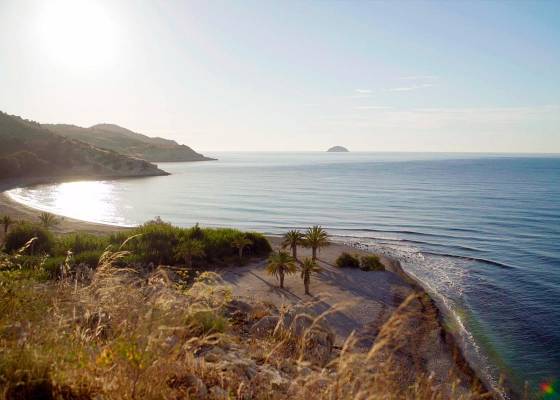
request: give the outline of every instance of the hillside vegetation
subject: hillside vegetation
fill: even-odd
[[[83,142],[58,135],[44,128],[38,123],[0,112],[0,179],[28,177],[100,177],[149,176],[166,175],[167,173],[148,162],[119,154],[114,151],[99,148]]]
[[[222,266],[233,264],[237,265],[253,257],[265,257],[271,252],[271,245],[262,234],[254,232],[244,232],[230,228],[201,228],[197,225],[190,228],[180,228],[157,219],[130,230],[101,236],[84,233],[73,233],[56,236],[43,226],[27,222],[21,222],[11,226],[5,240],[4,249],[7,253],[13,253],[26,245],[33,238],[33,245],[20,254],[19,259],[26,264],[31,264],[44,254],[50,254],[44,265],[44,270],[54,277],[58,274],[63,264],[75,265],[84,263],[93,268],[104,251],[108,246],[119,247],[129,238],[126,249],[132,252],[124,259],[124,263],[135,263],[145,265],[185,266],[186,262],[194,267]],[[241,258],[233,245],[240,236],[249,242]],[[72,253],[68,259],[68,251]]]
[[[180,162],[201,161],[214,160],[198,153],[186,145],[181,145],[172,140],[155,137],[149,137],[145,135],[134,132],[120,126],[111,124],[100,124],[87,128],[80,127],[73,125],[55,124],[43,124],[42,126],[50,130],[55,133],[90,144],[94,146],[115,151],[122,154],[152,162]]]
[[[333,332],[325,321],[325,316],[338,310],[328,310],[321,315],[313,315],[308,304],[278,308],[266,302],[252,304],[233,298],[231,289],[215,272],[150,266],[125,261],[139,252],[160,251],[161,233],[183,233],[210,246],[213,242],[225,251],[230,231],[197,229],[175,231],[169,226],[156,221],[140,228],[147,239],[139,248],[133,243],[139,236],[107,248],[93,267],[64,261],[56,278],[45,269],[48,258],[43,256],[30,263],[27,257],[34,240],[9,254],[0,252],[0,398],[7,399],[282,399],[408,399],[429,400],[494,398],[476,384],[468,389],[455,384],[457,377],[451,374],[443,384],[421,370],[422,357],[412,358],[408,355],[425,345],[418,334],[430,305],[422,296],[412,296],[404,302],[382,328],[370,351],[357,351],[353,334],[340,349],[333,346]],[[61,251],[76,246],[76,239],[67,238],[57,242]],[[98,247],[94,238],[81,238],[81,248]],[[152,236],[151,228],[160,233]]]

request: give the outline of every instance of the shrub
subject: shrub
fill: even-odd
[[[193,227],[187,230],[187,234],[188,238],[196,240],[202,240],[204,237],[204,232],[202,228],[201,229],[198,223],[196,223]]]
[[[46,257],[45,256],[37,255],[22,255],[17,257],[17,267],[20,269],[35,269],[39,267],[43,264]]]
[[[269,242],[264,235],[256,232],[247,232],[244,236],[252,242],[247,248],[246,252],[251,255],[256,256],[268,256],[272,250],[272,248]]]
[[[369,255],[361,257],[360,264],[360,268],[365,271],[384,271],[385,269],[384,265],[381,262],[378,256],[376,255]]]
[[[45,260],[43,266],[43,268],[47,274],[48,274],[49,278],[54,279],[59,276],[60,270],[61,270],[61,266],[65,263],[66,257],[62,256],[57,256],[59,257],[50,257]]]
[[[121,246],[129,237],[135,234],[136,234],[140,233],[136,231],[129,232],[131,231],[121,231],[113,233],[108,237],[108,243],[113,246],[117,248]]]
[[[41,226],[29,223],[22,223],[13,227],[6,237],[5,245],[5,249],[8,253],[16,251],[22,248],[27,242],[33,238],[37,238],[31,246],[26,251],[27,254],[33,254],[50,253],[52,250],[54,242],[54,237],[50,232]]]
[[[174,260],[174,250],[179,241],[181,229],[161,221],[151,221],[137,228],[131,232],[130,236],[137,235],[141,235],[129,243],[133,252],[137,253],[141,260],[145,262],[152,262],[162,264],[171,264]]]
[[[359,268],[360,266],[360,260],[355,256],[345,252],[344,252],[337,258],[336,263],[337,267],[342,268]]]
[[[204,234],[203,241],[205,248],[206,260],[209,262],[226,259],[226,258],[237,255],[236,249],[232,246],[232,242],[242,234],[239,230],[228,228],[207,228],[203,230]]]
[[[80,234],[65,236],[57,246],[57,255],[65,255],[68,249],[72,250],[75,255],[85,251],[104,251],[109,244],[117,248],[131,236],[139,235],[128,242],[126,249],[133,253],[124,259],[129,262],[135,261],[147,263],[151,262],[172,265],[184,263],[184,259],[177,256],[180,243],[190,240],[197,240],[202,244],[204,256],[195,257],[204,265],[216,262],[226,262],[237,259],[237,252],[231,243],[240,236],[244,236],[252,242],[244,249],[248,255],[263,257],[268,255],[272,250],[270,244],[264,235],[254,232],[243,233],[239,230],[230,228],[201,228],[197,224],[190,228],[180,228],[165,222],[158,218],[148,222],[132,230],[114,233],[109,236],[102,237]]]
[[[198,310],[187,316],[185,324],[191,329],[194,334],[200,335],[204,335],[212,333],[222,333],[226,331],[228,323],[226,318],[225,318],[214,310]]]
[[[55,245],[53,251],[53,255],[58,256],[65,256],[68,250],[71,250],[75,256],[76,255],[86,252],[98,251],[99,252],[105,250],[110,243],[110,237],[104,236],[100,236],[84,233],[74,233],[61,236],[56,239]]]
[[[72,258],[72,263],[77,265],[80,264],[85,264],[93,268],[97,267],[100,258],[104,250],[93,250],[84,252],[74,255],[73,260]]]

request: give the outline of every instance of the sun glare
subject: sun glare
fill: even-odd
[[[52,193],[54,200],[53,204],[56,210],[63,211],[67,215],[74,218],[91,221],[102,221],[104,215],[111,215],[115,213],[114,207],[111,201],[112,195],[112,184],[102,181],[84,181],[82,182],[68,182],[62,183],[56,186],[56,190]]]
[[[106,66],[114,60],[116,54],[118,38],[118,26],[106,8],[97,2],[76,0],[55,0],[44,2],[38,14],[38,21],[37,25],[39,38],[46,57],[58,66],[74,68],[96,68]]]

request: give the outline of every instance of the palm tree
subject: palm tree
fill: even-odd
[[[39,215],[39,219],[41,224],[44,228],[48,229],[57,225],[61,222],[59,218],[58,218],[53,214],[47,212],[43,212]]]
[[[253,242],[249,239],[243,235],[239,235],[231,242],[232,246],[238,249],[239,254],[239,258],[243,258],[243,252],[244,248],[252,244]]]
[[[276,277],[280,282],[280,288],[284,288],[284,278],[286,274],[291,274],[295,273],[297,269],[295,261],[287,252],[279,251],[271,254],[268,259],[268,264],[266,269],[268,274]]]
[[[310,281],[312,273],[318,273],[321,269],[313,259],[306,258],[300,266],[301,272],[301,278],[303,279],[305,290],[305,295],[310,295],[309,289]]]
[[[193,239],[183,239],[178,245],[175,251],[176,256],[185,260],[187,267],[192,267],[192,257],[201,257],[205,256],[204,247],[203,243],[199,240]]]
[[[315,224],[315,226],[308,228],[304,236],[304,242],[306,247],[310,247],[312,250],[312,260],[316,262],[317,256],[317,250],[330,244],[328,239],[328,235],[326,231],[321,227]]]
[[[8,232],[9,228],[14,222],[9,215],[4,215],[0,221],[0,225],[1,223],[4,227],[4,236],[6,236]]]
[[[297,246],[303,244],[304,235],[300,231],[296,230],[289,230],[283,237],[282,248],[290,247],[292,251],[292,257],[297,260]]]

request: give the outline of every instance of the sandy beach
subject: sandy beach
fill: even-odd
[[[408,295],[414,291],[413,287],[402,279],[393,268],[394,263],[383,256],[382,261],[388,271],[368,272],[357,269],[340,269],[335,266],[336,259],[343,251],[358,255],[365,255],[369,253],[338,243],[333,244],[320,250],[317,261],[322,270],[311,278],[311,296],[305,295],[301,277],[296,273],[285,277],[284,289],[279,289],[277,279],[270,276],[265,272],[266,260],[243,267],[221,271],[222,278],[232,286],[234,295],[248,302],[267,301],[278,307],[285,305],[305,304],[317,315],[335,307],[341,307],[340,311],[328,315],[327,320],[337,335],[337,343],[341,344],[353,330],[363,339],[375,337],[381,326]],[[281,237],[267,237],[275,250],[280,249]],[[312,257],[310,249],[298,248],[298,258]]]

